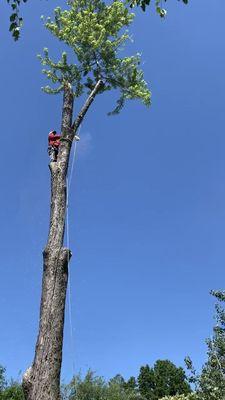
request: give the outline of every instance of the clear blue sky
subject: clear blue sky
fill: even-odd
[[[144,14],[139,11],[131,31],[134,36],[134,43],[128,47],[130,52],[142,51],[144,73],[153,93],[151,109],[146,109],[137,102],[129,102],[119,117],[107,117],[106,112],[112,109],[116,98],[114,94],[105,94],[97,99],[83,125],[75,172],[72,181],[70,203],[70,232],[73,255],[71,264],[72,310],[75,342],[71,345],[68,317],[66,319],[63,370],[63,378],[69,380],[73,372],[72,358],[77,372],[90,367],[107,378],[119,373],[125,376],[137,375],[140,365],[167,358],[181,366],[187,353],[191,356],[198,367],[203,363],[206,349],[204,340],[211,332],[214,300],[209,295],[210,289],[224,288],[225,274],[225,112],[225,99],[224,2],[207,0],[191,1],[189,6],[170,0],[168,4],[168,17],[163,21],[149,10]],[[15,44],[8,33],[8,7],[1,4],[0,34],[1,38],[1,155],[0,159],[1,181],[0,215],[1,267],[0,292],[1,325],[0,334],[0,363],[6,366],[9,376],[17,377],[19,370],[25,370],[32,360],[37,332],[42,268],[42,252],[48,232],[49,200],[49,175],[46,142],[48,130],[60,128],[61,96],[53,97],[43,94],[40,89],[44,82],[36,55],[46,45],[55,56],[61,51],[57,42],[43,27],[39,18],[41,14],[49,15],[51,8],[65,1],[35,1],[27,3],[23,10],[25,25],[21,40]]]

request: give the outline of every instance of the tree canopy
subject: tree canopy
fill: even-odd
[[[165,396],[168,396],[180,394],[187,394],[191,392],[190,386],[188,382],[186,377],[185,372],[182,367],[176,367],[171,361],[167,360],[157,360],[152,368],[148,365],[141,367],[139,376],[138,377],[138,381],[140,394],[148,400],[156,400],[160,399]]]
[[[29,0],[6,0],[7,2],[10,6],[12,10],[12,12],[10,16],[10,24],[9,29],[15,41],[19,40],[21,28],[23,24],[23,19],[21,15],[20,14],[20,8],[21,4],[25,3]],[[146,10],[146,6],[150,6],[151,0],[125,0],[125,3],[129,5],[130,7],[141,6],[142,10],[144,11]],[[163,5],[167,0],[154,0],[155,7],[156,11],[160,16],[161,17],[165,17],[166,13],[166,11]],[[189,0],[179,0],[177,1],[181,1],[185,4],[189,4],[188,3]]]
[[[44,49],[44,55],[39,57],[42,64],[46,67],[43,72],[53,85],[43,87],[44,91],[50,94],[57,94],[64,90],[64,85],[68,83],[73,87],[75,98],[81,96],[85,91],[89,93],[93,88],[99,79],[103,82],[100,93],[114,89],[118,89],[120,94],[116,107],[110,114],[118,113],[124,105],[125,101],[129,99],[139,99],[147,106],[149,106],[151,94],[143,77],[143,72],[140,68],[141,59],[139,54],[122,58],[118,56],[129,38],[129,34],[124,28],[129,26],[133,20],[134,14],[130,13],[122,1],[116,0],[107,6],[102,0],[76,0],[68,2],[69,8],[63,11],[59,6],[54,11],[54,19],[49,18],[45,21],[45,25],[48,30],[61,41],[70,47],[75,57],[75,62],[69,64],[67,53],[63,52],[61,58],[58,62],[54,62],[49,55],[48,49]]]
[[[141,391],[141,387],[137,385],[134,377],[132,377],[127,381],[119,374],[117,375],[108,382],[106,382],[103,378],[95,376],[95,375],[90,369],[82,381],[80,374],[76,376],[69,385],[64,387],[63,394],[63,400],[134,400],[161,399],[167,391],[165,387],[166,382],[155,382],[155,388],[154,397],[150,397],[149,391],[145,391],[145,395]],[[177,393],[187,393],[185,394],[174,398],[174,400],[196,400],[193,398],[184,397],[190,390],[189,386],[186,384],[184,389],[181,382],[178,382],[177,375],[170,372],[169,387],[176,387]],[[159,371],[162,364],[161,373],[164,369],[164,377],[167,365],[167,369],[170,362],[166,361],[158,360],[155,365],[155,369]],[[176,368],[176,372],[180,370],[171,363],[172,367],[168,367],[173,369]],[[163,396],[159,394],[163,392]],[[130,384],[132,380],[133,384]],[[168,377],[167,382],[168,384]]]

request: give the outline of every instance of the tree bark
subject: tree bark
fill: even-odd
[[[74,98],[72,89],[70,84],[66,84],[64,88],[61,133],[61,142],[57,162],[51,162],[49,166],[51,174],[51,198],[50,225],[47,244],[43,252],[43,268],[42,293],[40,311],[39,331],[35,351],[35,357],[32,365],[25,373],[23,377],[23,389],[26,400],[60,400],[60,378],[62,355],[64,318],[66,294],[68,277],[68,265],[71,255],[71,251],[63,246],[67,200],[67,188],[66,181],[70,152],[74,136],[79,126],[95,97],[101,85],[101,81],[99,81],[87,99],[76,119],[72,124]]]
[[[63,241],[64,237],[67,195],[66,180],[68,165],[73,133],[71,128],[72,124],[73,108],[73,93],[71,88],[68,84],[64,90],[63,102],[62,123],[61,129],[63,141],[60,146],[57,162],[50,163],[51,181],[51,201],[50,224],[48,239],[47,244],[43,252],[43,269],[42,294],[40,312],[39,332],[36,345],[34,361],[31,368],[28,369],[23,378],[23,387],[26,400],[60,400],[60,374],[61,368],[65,302],[68,277],[68,263],[71,256],[70,250],[63,247]]]

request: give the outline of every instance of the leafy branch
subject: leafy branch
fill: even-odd
[[[110,114],[115,114],[119,112],[124,105],[126,100],[133,99],[140,99],[146,106],[150,105],[150,99],[151,95],[143,76],[143,72],[140,68],[141,61],[140,54],[128,57],[119,58],[119,52],[121,52],[126,41],[130,38],[127,30],[123,30],[130,25],[134,18],[134,14],[130,13],[123,2],[118,0],[113,1],[112,4],[106,5],[102,0],[75,0],[69,2],[70,8],[66,10],[62,10],[58,6],[54,11],[54,20],[49,18],[45,21],[45,25],[48,30],[61,41],[71,48],[75,59],[73,63],[69,63],[67,55],[64,51],[59,62],[54,62],[49,55],[48,49],[44,49],[44,54],[39,56],[40,61],[44,67],[43,72],[54,86],[47,86],[42,89],[47,93],[52,94],[56,94],[63,91],[65,83],[69,83],[73,88],[74,97],[79,97],[86,91],[88,95],[93,89],[98,81],[101,80],[102,84],[97,94],[114,89],[119,90],[120,94],[116,107]]]
[[[20,7],[21,3],[25,3],[28,1],[26,0],[7,0],[7,3],[11,6],[12,12],[12,13],[10,16],[10,22],[9,31],[11,32],[14,39],[16,41],[19,39],[20,35],[20,30],[23,24],[23,19],[20,15]]]
[[[146,10],[146,6],[148,6],[151,4],[151,0],[127,0],[127,2],[130,6],[132,8],[136,6],[140,6],[144,12]],[[163,18],[165,17],[167,12],[165,8],[164,9],[163,4],[167,2],[167,0],[154,0],[156,11],[162,19]],[[185,4],[188,4],[189,0],[179,0],[177,1],[181,1]]]

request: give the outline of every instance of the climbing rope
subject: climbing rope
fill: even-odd
[[[77,142],[75,139],[73,149],[71,168],[70,171],[66,180],[67,188],[66,209],[66,247],[68,250],[70,246],[69,221],[69,200],[70,188],[73,175],[74,167],[76,158],[77,148]],[[68,275],[68,314],[69,318],[70,334],[71,348],[72,358],[72,362],[73,376],[75,376],[75,365],[74,361],[75,357],[74,338],[74,334],[72,314],[71,293],[71,281],[70,272]],[[78,131],[78,135],[79,137],[81,126],[81,124]],[[68,254],[68,266],[69,264],[69,252]]]

